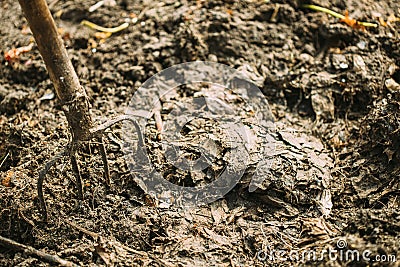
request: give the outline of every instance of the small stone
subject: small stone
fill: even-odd
[[[397,66],[393,63],[389,66],[388,70],[388,74],[391,76],[396,72],[397,68]]]
[[[299,55],[299,59],[303,62],[308,63],[312,63],[314,62],[314,58],[309,54],[305,53],[303,53]]]
[[[353,58],[353,62],[354,70],[356,71],[360,71],[365,72],[365,70],[366,66],[364,61],[362,57],[359,55],[354,55]]]
[[[391,93],[400,92],[400,84],[395,81],[394,79],[390,78],[385,81],[385,85]]]
[[[157,58],[158,56],[159,58],[160,52],[161,51],[155,51],[151,54],[153,54],[153,56]]]
[[[304,47],[304,48],[303,52],[311,55],[315,55],[316,53],[314,46],[313,46],[309,44],[305,44]]]
[[[367,44],[366,43],[365,41],[361,41],[357,43],[357,47],[362,50],[364,50],[365,49]]]
[[[218,62],[218,60],[217,56],[213,54],[209,54],[208,56],[208,60],[212,62]]]
[[[334,69],[338,70],[343,69],[347,69],[349,66],[348,62],[345,56],[341,54],[333,54],[331,57],[331,64]]]

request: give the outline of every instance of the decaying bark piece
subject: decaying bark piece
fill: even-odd
[[[90,112],[90,104],[85,90],[80,84],[76,73],[69,58],[65,47],[61,38],[58,34],[56,26],[45,0],[19,0],[20,4],[31,29],[41,55],[43,58],[51,80],[54,85],[58,98],[65,107],[64,111],[69,124],[70,130],[72,134],[73,141],[85,140],[89,138],[92,125],[92,118]]]

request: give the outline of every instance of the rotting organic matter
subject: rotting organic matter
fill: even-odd
[[[362,32],[355,30],[327,14],[300,9],[296,1],[199,1],[202,7],[196,9],[196,1],[117,1],[117,6],[100,8],[89,14],[88,7],[96,1],[49,0],[52,15],[62,11],[64,15],[54,20],[70,37],[64,41],[80,81],[91,98],[94,122],[96,114],[122,114],[131,97],[131,92],[155,73],[173,65],[196,59],[217,61],[235,67],[245,63],[254,66],[265,80],[261,87],[267,96],[276,119],[285,128],[290,127],[321,140],[325,148],[324,154],[335,159],[330,186],[333,206],[329,216],[322,216],[313,203],[303,201],[290,191],[281,189],[293,186],[315,191],[304,183],[304,174],[314,174],[294,164],[293,141],[283,134],[281,142],[289,143],[291,153],[280,154],[276,172],[285,184],[272,182],[270,188],[250,194],[240,187],[223,199],[190,212],[154,207],[135,182],[124,160],[124,148],[120,138],[125,133],[117,126],[108,134],[107,153],[112,178],[112,190],[104,190],[100,152],[89,159],[90,150],[81,145],[79,157],[85,188],[85,199],[78,210],[71,199],[75,194],[72,171],[62,171],[70,168],[68,158],[58,161],[47,175],[44,190],[50,221],[46,225],[38,219],[36,184],[38,168],[68,142],[68,127],[57,100],[38,100],[49,93],[51,85],[35,44],[31,52],[21,55],[16,68],[0,57],[0,179],[10,178],[10,187],[0,185],[0,235],[83,266],[105,265],[104,259],[113,257],[112,264],[122,266],[167,265],[199,266],[232,264],[246,266],[279,265],[285,266],[324,265],[368,265],[363,261],[331,261],[327,258],[317,263],[313,260],[297,261],[276,257],[273,263],[257,260],[257,251],[274,252],[295,250],[299,255],[336,247],[337,238],[347,239],[348,247],[342,251],[344,255],[351,250],[371,251],[371,256],[383,253],[400,258],[399,193],[399,153],[392,154],[399,136],[397,129],[399,94],[386,88],[385,80],[390,79],[399,82],[399,22]],[[29,45],[32,34],[23,34],[27,27],[16,1],[2,0],[0,6],[1,28],[0,43],[3,50]],[[374,22],[378,15],[386,21],[400,8],[399,0],[381,1],[340,1],[324,2],[325,7],[341,12],[347,9],[355,18]],[[139,19],[128,28],[94,47],[91,30],[79,24],[82,18],[110,28],[129,20],[130,14],[136,14]],[[38,257],[6,247],[0,247],[0,266],[45,265]],[[146,146],[152,154],[158,141],[156,128],[152,119],[146,127]],[[149,256],[144,256],[117,248],[113,240]],[[77,225],[104,238],[102,242],[76,227]],[[176,99],[177,104],[194,91],[190,88]],[[161,117],[166,118],[167,106],[162,102]],[[169,174],[177,180],[183,175],[175,171]],[[361,69],[357,63],[360,56],[365,64]],[[277,8],[275,22],[269,19]],[[375,263],[371,265],[397,265],[393,263]],[[347,69],[340,69],[340,63],[347,63]],[[332,105],[335,117],[328,117]],[[191,14],[191,21],[184,20],[186,14]],[[318,185],[320,179],[314,179],[312,186]],[[317,111],[319,120],[313,118]]]

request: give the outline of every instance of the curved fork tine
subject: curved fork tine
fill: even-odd
[[[98,126],[93,128],[91,131],[92,136],[94,136],[104,131],[108,128],[112,127],[115,124],[122,121],[127,120],[133,123],[138,134],[138,137],[139,145],[144,146],[144,139],[140,129],[140,127],[138,123],[133,115],[121,115],[113,119],[112,119]]]
[[[76,186],[78,190],[78,198],[79,200],[83,200],[84,199],[83,192],[83,188],[82,179],[81,175],[78,161],[77,157],[78,155],[77,154],[78,144],[76,143],[74,144],[72,144],[70,152],[70,157],[72,168],[73,171],[76,179]]]
[[[44,167],[40,170],[37,185],[37,190],[39,203],[42,213],[43,220],[47,222],[47,210],[43,192],[43,184],[45,177],[48,172],[54,165],[57,161],[67,154],[68,150],[69,149],[65,149],[65,150],[59,153],[46,163]]]
[[[145,158],[145,154],[141,151],[145,148],[144,139],[140,127],[134,115],[120,115],[115,118],[108,121],[91,129],[92,137],[97,137],[100,142],[100,151],[102,155],[102,159],[103,161],[106,181],[106,185],[111,185],[110,180],[109,167],[106,152],[102,138],[102,134],[106,129],[111,127],[117,123],[125,120],[129,121],[133,124],[138,135],[138,153],[139,157]]]
[[[83,200],[83,192],[82,181],[77,158],[77,150],[78,148],[76,143],[73,143],[66,149],[55,156],[49,161],[46,164],[43,169],[40,170],[39,175],[37,186],[39,204],[42,211],[42,216],[44,221],[47,221],[48,217],[46,204],[44,199],[43,188],[43,184],[45,177],[48,172],[54,165],[58,160],[64,156],[69,155],[71,162],[72,168],[74,172],[76,179],[76,185],[78,189],[78,197]],[[127,120],[134,124],[136,130],[138,135],[138,142],[141,147],[144,147],[144,139],[139,125],[134,116],[130,115],[121,115],[113,119],[108,121],[98,126],[91,129],[91,136],[97,138],[100,142],[100,153],[101,153],[105,171],[105,177],[107,185],[110,185],[110,180],[109,167],[105,148],[104,143],[102,138],[102,134],[106,129],[111,127],[115,124],[124,120]]]
[[[98,139],[99,143],[99,147],[103,163],[104,173],[105,181],[107,186],[109,186],[111,185],[110,174],[109,166],[104,141],[102,136],[101,135]]]

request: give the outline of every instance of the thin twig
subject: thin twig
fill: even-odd
[[[301,6],[315,11],[323,12],[332,16],[336,18],[338,18],[342,20],[346,19],[346,16],[336,12],[327,8],[322,7],[315,5],[305,4]],[[375,23],[365,22],[357,21],[358,24],[361,25],[365,27],[376,27],[379,26]]]
[[[109,28],[103,27],[86,20],[82,20],[84,21],[81,21],[81,24],[93,29],[94,29],[101,32],[112,33],[116,33],[125,29],[129,26],[129,23],[126,22],[122,24],[119,26],[113,28]]]
[[[92,237],[93,238],[97,240],[99,238],[103,239],[104,240],[108,240],[96,233],[86,229],[80,226],[75,223],[68,220],[62,220],[71,226],[75,228],[81,232]],[[129,247],[123,244],[118,241],[111,242],[109,243],[114,243],[114,244],[128,251],[145,257],[149,257],[149,255],[145,252],[136,250]]]
[[[61,258],[56,255],[51,255],[36,249],[30,246],[22,244],[10,239],[0,236],[0,243],[5,246],[11,248],[15,250],[22,251],[26,253],[31,255],[36,256],[48,262],[57,264],[61,266],[72,267],[78,267],[79,265]]]
[[[0,169],[2,167],[4,163],[7,159],[9,155],[9,152],[7,152],[7,153],[3,158],[1,163],[0,164]]]
[[[315,5],[306,4],[302,5],[302,7],[310,9],[316,11],[322,12],[328,14],[332,16],[340,19],[344,19],[345,17],[345,16],[341,14],[327,8],[322,7]]]
[[[99,234],[96,233],[86,229],[82,227],[71,221],[64,219],[63,220],[64,222],[68,224],[74,228],[75,228],[81,232],[85,234],[90,236],[96,240],[99,238]]]

